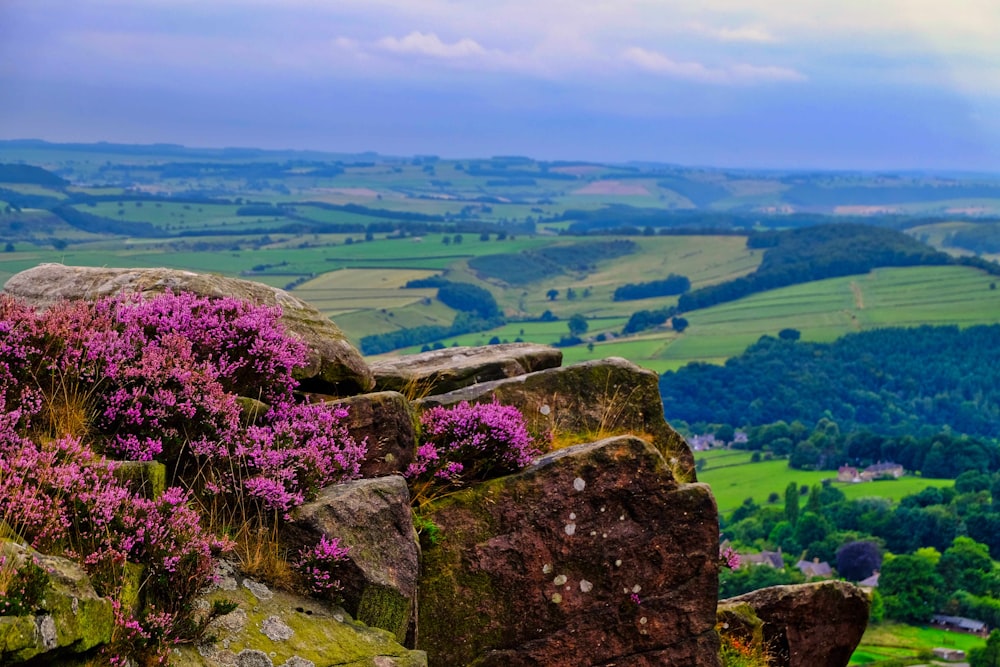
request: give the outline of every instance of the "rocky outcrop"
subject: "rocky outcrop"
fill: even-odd
[[[349,412],[346,423],[349,433],[359,442],[367,440],[367,453],[361,465],[361,477],[374,477],[404,473],[414,458],[416,447],[416,436],[413,410],[403,395],[393,391],[383,391],[351,397],[338,402],[346,407]]]
[[[508,343],[477,347],[448,348],[376,361],[371,364],[378,389],[400,391],[412,396],[446,393],[469,385],[512,377],[559,366],[562,361],[562,352],[556,348],[532,343]]]
[[[867,626],[870,599],[858,586],[842,581],[823,582],[765,588],[720,602],[719,611],[735,611],[739,605],[748,605],[763,623],[762,627],[764,643],[772,659],[772,667],[846,667]]]
[[[13,664],[36,658],[48,664],[56,664],[69,655],[83,653],[110,641],[114,624],[112,604],[110,600],[98,596],[82,568],[74,562],[64,558],[39,554],[28,548],[6,540],[0,540],[0,554],[20,565],[32,558],[48,573],[48,580],[40,602],[30,615],[16,616],[0,616],[0,664]]]
[[[684,439],[665,422],[656,374],[621,358],[610,358],[531,373],[512,378],[478,384],[441,395],[430,396],[415,402],[417,409],[423,410],[438,405],[450,406],[465,400],[474,403],[495,400],[519,407],[534,433],[550,432],[561,438],[571,437],[577,442],[588,442],[612,435],[629,433],[649,439],[664,456],[676,479],[683,482],[696,481],[693,456]]]
[[[371,389],[375,383],[370,369],[340,329],[314,307],[283,290],[259,283],[214,275],[162,268],[143,268],[125,269],[67,266],[59,264],[43,264],[12,276],[2,290],[39,308],[45,308],[62,299],[94,299],[119,293],[159,294],[169,290],[176,292],[188,292],[207,297],[234,297],[269,306],[281,306],[283,313],[283,321],[288,330],[305,342],[309,349],[308,366],[297,370],[296,375],[307,389],[335,395],[346,395]]]
[[[643,439],[619,437],[568,448],[543,457],[523,472],[487,482],[425,505],[425,516],[437,524],[443,538],[438,545],[425,548],[420,585],[419,647],[426,650],[433,665],[654,665],[717,666],[718,641],[715,626],[718,555],[718,528],[715,504],[707,485],[677,483],[662,455]]]
[[[339,538],[341,545],[350,546],[349,558],[350,564],[341,580],[345,608],[359,620],[371,626],[389,630],[400,643],[405,640],[416,603],[419,562],[419,549],[410,511],[409,494],[404,478],[397,476],[373,478],[327,487],[321,491],[318,498],[296,510],[295,519],[289,531],[298,542],[311,545],[317,543],[320,535]]]
[[[212,621],[205,636],[212,638],[195,647],[185,646],[175,650],[169,663],[175,666],[232,667],[427,667],[426,654],[409,650],[396,643],[391,634],[354,621],[344,610],[324,602],[269,588],[262,584],[235,574],[231,567],[225,567],[217,585],[195,602],[198,608],[207,610],[215,600],[225,600],[239,604],[235,610]]]

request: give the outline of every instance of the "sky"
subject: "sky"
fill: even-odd
[[[310,149],[340,152],[376,151],[388,155],[432,154],[448,158],[524,155],[547,160],[646,161],[699,166],[794,169],[1000,171],[1000,2],[993,0],[390,0],[0,0],[0,138]]]

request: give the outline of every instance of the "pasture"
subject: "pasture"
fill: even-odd
[[[868,665],[876,667],[888,660],[915,660],[920,650],[930,650],[938,647],[963,650],[967,653],[971,648],[985,646],[985,639],[974,635],[949,631],[937,628],[923,626],[914,626],[891,622],[886,622],[869,626],[850,660],[849,665]]]
[[[740,506],[746,498],[751,498],[760,505],[766,505],[770,493],[777,493],[782,503],[785,489],[791,483],[810,486],[822,483],[823,479],[836,478],[836,471],[810,471],[791,469],[786,460],[780,459],[750,463],[751,452],[735,450],[713,450],[708,452],[694,452],[695,459],[706,459],[706,465],[698,474],[699,481],[709,484],[716,499],[720,516],[729,514]],[[833,486],[844,492],[846,498],[881,497],[897,502],[905,496],[917,493],[925,488],[952,486],[955,481],[944,479],[932,479],[907,475],[897,480],[874,481],[854,484],[833,482]]]

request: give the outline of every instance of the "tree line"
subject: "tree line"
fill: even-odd
[[[764,337],[722,366],[695,362],[661,376],[660,389],[668,421],[730,424],[735,427],[799,421],[811,428],[826,416],[844,431],[866,430],[884,434],[913,434],[929,429],[936,432],[946,427],[957,433],[994,438],[1000,417],[1000,325],[982,325],[960,329],[954,326],[879,329],[847,335],[831,343],[813,343]]]

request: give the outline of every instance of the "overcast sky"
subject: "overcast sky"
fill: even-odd
[[[194,146],[246,146],[468,157],[519,154],[545,159],[640,160],[696,165],[858,169],[920,168],[1000,171],[1000,2],[996,0],[283,0],[0,0],[0,138],[40,138],[55,141],[171,142]]]

